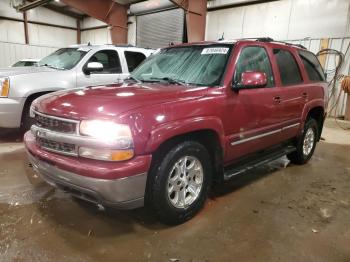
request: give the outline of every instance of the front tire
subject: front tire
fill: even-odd
[[[319,135],[318,125],[316,121],[312,118],[309,118],[305,124],[303,132],[296,144],[297,150],[287,155],[287,157],[292,163],[300,165],[307,163],[311,158],[314,152]]]
[[[30,130],[31,126],[35,123],[35,119],[31,117],[30,116],[30,107],[33,100],[28,101],[30,102],[26,102],[26,103],[23,110],[21,124],[20,129],[23,134],[27,131]]]
[[[165,152],[165,157],[157,163],[151,169],[151,177],[152,181],[149,186],[148,192],[151,205],[161,222],[172,225],[176,224],[180,224],[192,218],[203,206],[206,200],[211,183],[212,171],[211,159],[207,150],[202,144],[194,141],[187,141],[176,145],[167,152]]]

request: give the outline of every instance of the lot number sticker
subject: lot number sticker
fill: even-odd
[[[217,48],[206,48],[202,50],[201,55],[220,54],[227,54],[228,50],[230,49],[228,48],[219,47]]]

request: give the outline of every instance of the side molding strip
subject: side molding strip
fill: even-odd
[[[283,127],[284,128],[279,129],[264,133],[254,136],[243,139],[237,141],[231,142],[231,146],[237,145],[250,141],[258,139],[264,137],[272,135],[283,131],[288,129],[297,127],[301,124],[300,123],[296,123],[296,124],[291,125]]]

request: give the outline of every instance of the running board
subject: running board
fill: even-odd
[[[261,152],[262,157],[255,157],[254,159],[243,161],[239,161],[244,163],[238,163],[230,166],[224,170],[224,181],[226,181],[236,176],[244,173],[253,169],[257,167],[268,163],[279,158],[292,152],[296,150],[297,149],[293,146],[289,146],[282,148],[277,151],[273,151],[269,153],[265,152]]]

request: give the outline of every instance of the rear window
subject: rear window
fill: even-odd
[[[273,52],[279,69],[282,85],[293,85],[298,84],[303,82],[301,75],[300,70],[294,57],[288,50],[280,49],[274,49]]]
[[[301,50],[298,52],[301,58],[308,76],[309,80],[318,82],[321,81],[325,81],[325,78],[323,70],[321,65],[315,55],[310,52]]]

